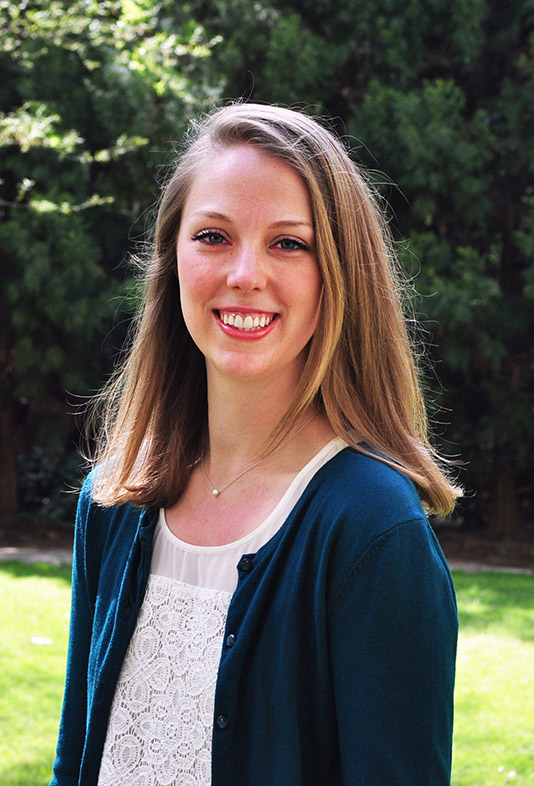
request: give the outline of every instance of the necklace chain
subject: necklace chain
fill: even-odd
[[[283,442],[279,445],[267,455],[261,458],[245,469],[228,482],[219,488],[216,488],[212,483],[206,471],[204,464],[204,455],[201,456],[200,465],[203,473],[208,483],[212,490],[212,495],[216,498],[225,490],[243,476],[275,453],[284,446],[288,444],[300,434],[312,420],[315,415],[315,412],[291,437]]]

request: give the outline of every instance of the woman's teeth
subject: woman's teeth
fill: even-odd
[[[244,316],[238,313],[228,312],[219,312],[221,319],[225,325],[230,325],[239,330],[250,331],[265,327],[271,323],[275,315],[267,316],[265,314],[257,315],[246,314]]]

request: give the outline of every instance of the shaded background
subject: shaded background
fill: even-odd
[[[125,338],[136,298],[136,284],[126,256],[148,238],[161,180],[189,118],[225,100],[239,97],[296,106],[329,116],[386,201],[401,261],[417,292],[413,304],[427,347],[427,384],[436,442],[443,454],[462,457],[461,483],[469,490],[452,522],[465,536],[480,531],[502,538],[534,541],[533,507],[534,223],[534,3],[530,0],[319,0],[251,2],[247,0],[136,0],[0,2],[0,539],[7,540],[36,526],[72,525],[75,498],[66,489],[78,486],[85,470],[78,453],[83,417],[71,413],[107,379]]]

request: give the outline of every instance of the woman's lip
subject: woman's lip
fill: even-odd
[[[214,315],[219,326],[224,333],[230,337],[245,341],[258,340],[264,337],[273,330],[278,321],[278,315],[274,312],[266,312],[250,311],[246,312],[237,310],[231,313],[248,313],[274,314],[272,320],[264,327],[258,327],[252,330],[248,330],[239,329],[229,324],[225,324],[221,318],[219,310],[214,310]],[[224,313],[230,310],[223,309]]]
[[[226,307],[220,307],[214,310],[218,317],[222,313],[258,314],[261,314],[267,316],[274,316],[277,312],[254,308],[235,306],[230,306]]]

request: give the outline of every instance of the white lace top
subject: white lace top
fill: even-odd
[[[254,553],[269,541],[283,523],[314,474],[347,444],[336,438],[327,444],[297,475],[272,513],[253,531],[238,541],[215,547],[197,546],[183,542],[169,531],[162,509],[155,532],[150,574],[143,603],[115,691],[97,786],[211,786],[211,744],[216,681],[228,609],[238,578],[236,566],[243,553]]]

